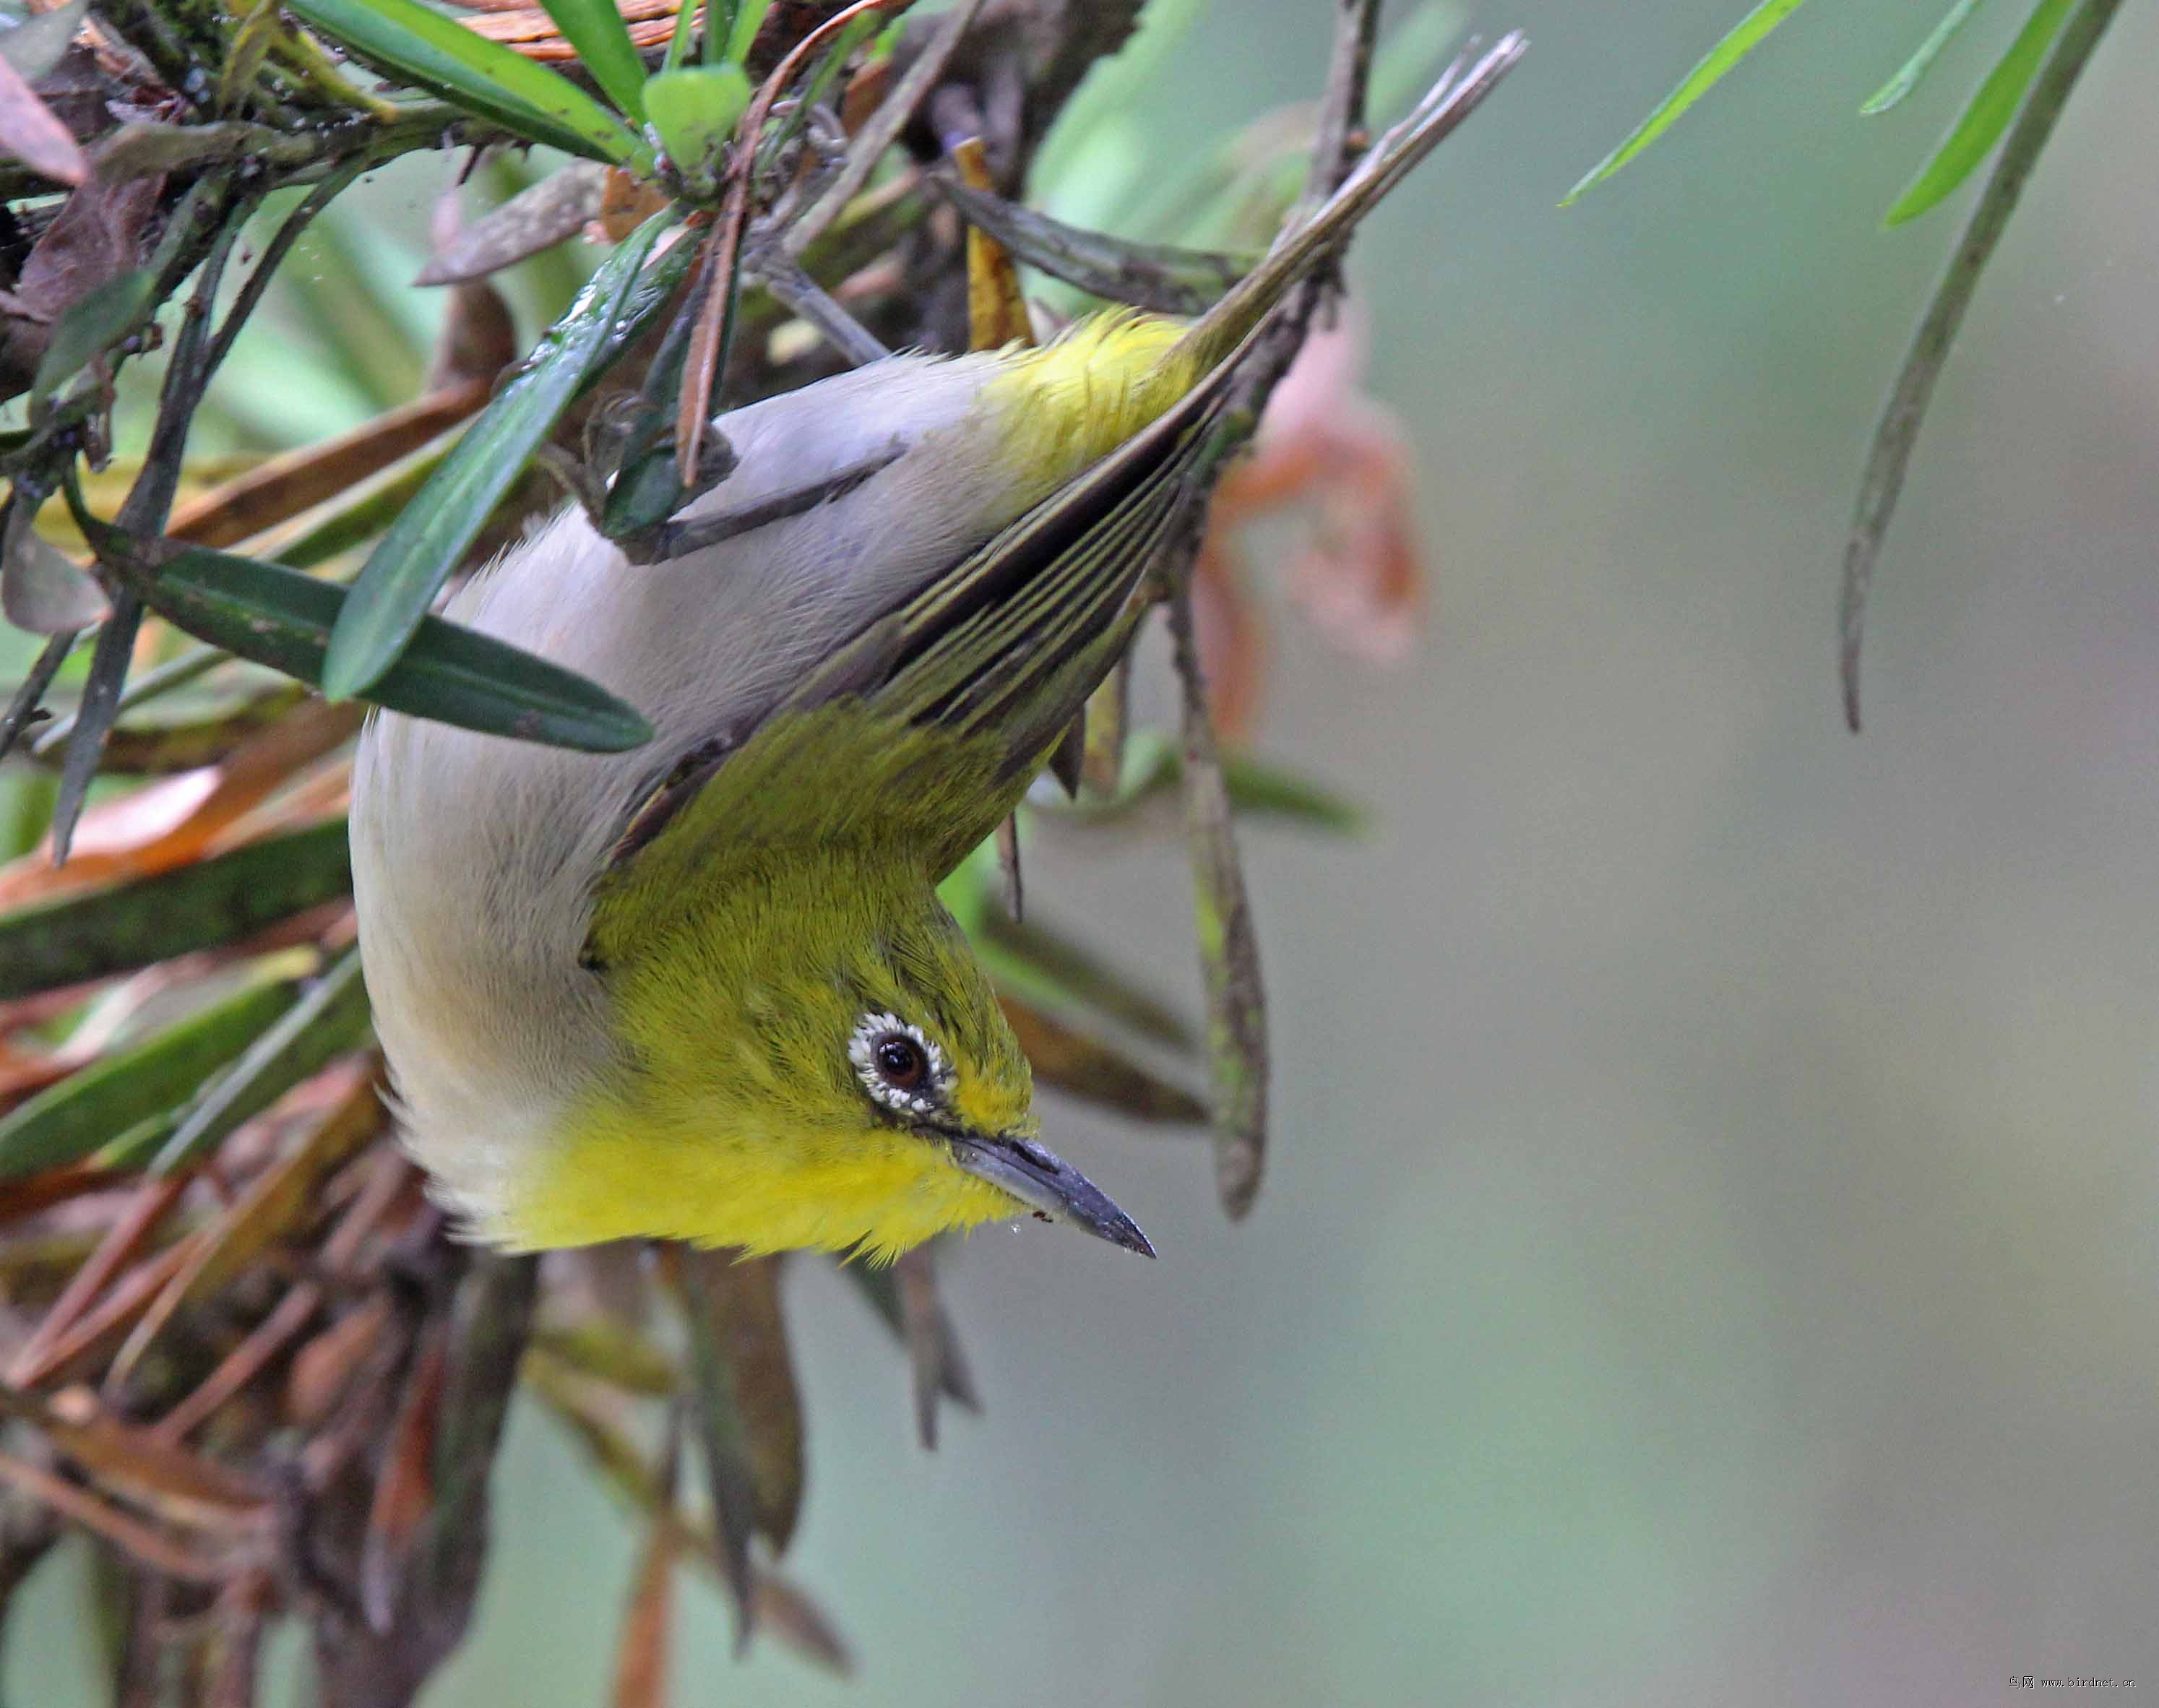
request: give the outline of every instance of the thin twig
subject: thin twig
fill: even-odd
[[[892,353],[778,246],[759,253],[753,266],[755,273],[768,292],[787,308],[812,326],[854,365],[862,365],[882,360]]]
[[[858,18],[895,13],[914,0],[857,0],[801,39],[768,77],[740,122],[727,197],[709,246],[701,287],[707,293],[691,337],[675,423],[678,469],[697,468],[737,284],[735,275],[747,220],[759,139],[774,104],[812,53]]]
[[[1949,354],[1986,267],[2080,75],[2120,7],[2120,0],[2086,0],[2064,28],[2026,101],[1916,334],[1876,429],[1864,470],[1845,554],[1840,609],[1840,669],[1844,711],[1850,730],[1861,729],[1859,665],[1875,561],[1902,490],[1918,432]]]
[[[972,23],[982,0],[961,0],[939,23],[930,40],[851,144],[846,165],[815,204],[790,225],[780,241],[789,256],[796,257],[833,222],[865,185],[875,167],[919,110]]]

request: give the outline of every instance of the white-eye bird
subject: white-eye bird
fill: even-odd
[[[522,1250],[651,1235],[759,1250],[812,1246],[888,1257],[939,1232],[1034,1211],[1146,1252],[1145,1237],[1098,1189],[1038,1144],[1028,1065],[935,884],[1008,815],[1142,615],[1133,592],[1179,508],[1183,477],[1219,414],[1225,372],[1260,320],[1462,116],[1489,78],[1436,91],[1374,147],[1333,196],[1196,323],[1119,311],[1091,317],[1043,349],[889,358],[717,418],[737,466],[680,520],[766,508],[794,512],[665,561],[634,565],[572,508],[463,586],[444,614],[587,675],[642,710],[657,737],[629,754],[574,753],[380,712],[362,735],[354,779],[350,838],[365,970],[408,1146],[476,1237]],[[844,486],[808,508],[777,501]]]

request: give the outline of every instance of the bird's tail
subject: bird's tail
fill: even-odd
[[[1262,260],[1188,329],[1168,360],[1190,363],[1193,372],[1205,373],[1230,355],[1289,289],[1308,274],[1395,185],[1461,123],[1526,50],[1527,40],[1520,32],[1512,32],[1472,65],[1465,50],[1411,112],[1378,139],[1324,204],[1312,216],[1284,235]]]

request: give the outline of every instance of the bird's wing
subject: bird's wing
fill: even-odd
[[[595,937],[604,936],[609,911],[634,913],[709,873],[720,849],[816,845],[872,834],[892,838],[896,856],[914,855],[940,877],[1009,812],[1057,739],[1127,644],[1142,611],[1133,594],[1183,508],[1188,475],[1218,427],[1233,361],[1224,364],[1158,420],[862,631],[749,728],[691,752],[632,814],[596,892]]]

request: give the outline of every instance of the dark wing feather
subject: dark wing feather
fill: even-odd
[[[1215,431],[1233,363],[1224,364],[1155,422],[867,628],[772,708],[758,725],[702,747],[639,805],[616,846],[609,881],[687,815],[717,832],[725,820],[707,794],[738,769],[733,762],[768,725],[839,701],[852,701],[882,721],[946,732],[975,748],[991,738],[1001,756],[982,805],[983,827],[950,826],[961,851],[1001,819],[1126,644],[1142,611],[1133,595],[1183,510],[1188,475]],[[849,787],[875,791],[881,779],[862,774],[860,754]],[[919,758],[895,743],[895,763],[917,763]]]

